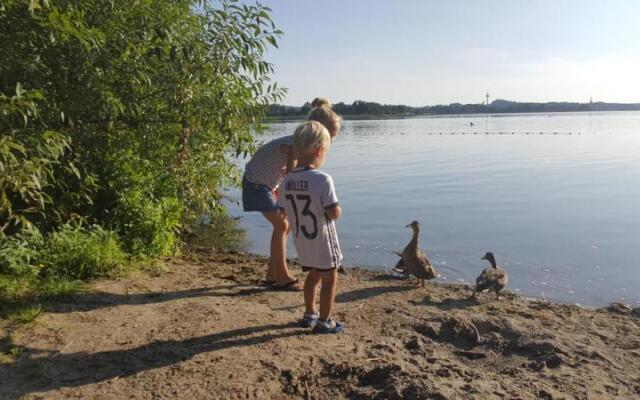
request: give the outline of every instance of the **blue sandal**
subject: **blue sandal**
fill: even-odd
[[[336,334],[344,332],[344,325],[334,320],[330,319],[324,321],[318,319],[317,322],[313,328],[313,333],[318,334]]]
[[[318,313],[314,313],[310,314],[305,313],[300,321],[300,326],[304,328],[313,328],[317,323],[319,318],[319,314]]]

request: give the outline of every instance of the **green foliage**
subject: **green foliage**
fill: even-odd
[[[237,184],[240,176],[232,157],[254,151],[254,135],[261,131],[266,105],[277,102],[285,92],[270,80],[274,67],[264,59],[268,47],[277,47],[277,38],[282,34],[271,21],[268,6],[243,4],[233,0],[150,0],[121,3],[101,0],[5,0],[0,3],[0,203],[0,308],[16,310],[16,302],[34,296],[57,296],[76,292],[85,279],[119,273],[131,261],[173,254],[181,248],[181,233],[205,213],[218,222],[223,214],[221,187]],[[210,225],[199,227],[202,238],[219,226]],[[31,320],[38,313],[35,307],[19,319]]]
[[[38,262],[41,257],[41,252],[45,246],[44,239],[41,233],[34,229],[25,229],[16,234],[0,242],[0,273],[7,277],[19,277],[36,278],[39,272],[39,266]]]
[[[10,308],[9,304],[21,299],[27,298],[33,294],[38,282],[36,278],[30,278],[26,276],[9,276],[0,274],[0,318],[7,314]]]
[[[65,225],[61,230],[51,233],[47,238],[45,245],[41,250],[38,265],[40,276],[69,280],[80,280],[117,273],[125,265],[126,255],[120,247],[118,237],[114,232],[106,231],[97,225],[90,229]]]
[[[150,257],[173,254],[181,247],[180,231],[202,214],[223,215],[221,187],[238,183],[240,175],[232,160],[236,155],[254,151],[254,135],[261,130],[266,105],[277,102],[285,92],[272,81],[273,66],[264,59],[268,48],[276,46],[281,33],[272,22],[268,6],[243,4],[233,0],[150,0],[121,3],[101,0],[4,0],[0,5],[0,201],[0,295],[12,297],[35,289],[59,293],[73,291],[77,281],[121,270],[128,256]]]
[[[0,242],[0,300],[7,302],[23,298],[34,292],[46,296],[55,296],[68,294],[80,289],[80,280],[116,274],[127,266],[127,256],[120,246],[118,236],[115,232],[107,231],[98,226],[87,228],[66,224],[60,230],[44,235],[35,229],[25,230]]]
[[[175,245],[159,245],[154,237],[164,237],[175,243],[175,212],[180,213],[180,222],[191,220],[201,212],[220,212],[220,186],[238,182],[238,174],[229,155],[253,151],[253,134],[260,130],[266,104],[280,99],[284,91],[271,81],[273,66],[263,59],[268,46],[277,46],[277,37],[282,34],[271,22],[268,8],[261,5],[252,6],[227,0],[213,2],[162,0],[132,2],[123,8],[112,2],[99,0],[46,2],[7,0],[0,11],[0,54],[12,54],[10,61],[0,64],[0,131],[5,139],[0,148],[0,161],[16,172],[16,165],[24,165],[23,176],[11,172],[12,180],[0,181],[0,189],[4,194],[0,225],[34,225],[45,231],[53,230],[77,214],[91,223],[104,224],[130,237],[130,232],[141,231],[145,245],[128,246],[160,254],[170,251]],[[142,223],[147,214],[167,219],[166,223],[156,221],[139,228],[132,228],[131,224]],[[35,143],[42,143],[40,151],[28,151]],[[150,229],[165,230],[158,234],[149,234]],[[131,214],[141,216],[130,221]],[[148,197],[144,203],[139,196]]]
[[[83,282],[79,280],[72,280],[49,277],[40,280],[35,287],[35,290],[40,298],[58,298],[72,295],[84,289],[84,285]],[[112,274],[113,270],[108,272]]]
[[[179,244],[177,235],[183,210],[183,206],[178,199],[166,197],[154,202],[145,197],[139,192],[127,193],[122,202],[121,213],[117,216],[123,221],[128,221],[121,228],[125,248],[131,253],[147,256],[164,255],[171,255],[175,253]]]
[[[7,135],[0,138],[0,237],[23,228],[30,228],[35,221],[42,217],[46,207],[51,205],[53,200],[47,192],[48,188],[56,184],[56,179],[54,172],[64,154],[69,148],[69,142],[66,137],[58,133],[50,131],[45,131],[40,133],[21,137],[17,135]],[[70,163],[68,168],[75,168]]]
[[[184,205],[182,200],[176,195],[174,183],[170,172],[156,171],[152,162],[142,159],[131,152],[124,152],[115,155],[110,164],[118,166],[118,170],[109,176],[108,184],[111,194],[103,196],[97,203],[105,212],[99,217],[103,224],[116,227],[122,237],[123,246],[129,253],[144,256],[169,255],[174,254],[179,245],[178,235],[184,213]]]
[[[27,323],[31,322],[37,318],[41,314],[42,310],[42,306],[39,304],[32,304],[21,307],[14,312],[11,317],[15,322],[22,323]],[[21,352],[21,348],[17,347],[13,347],[9,353],[15,358],[19,356]]]

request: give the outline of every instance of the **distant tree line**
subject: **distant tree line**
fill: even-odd
[[[498,99],[487,105],[481,103],[473,104],[452,103],[448,105],[442,105],[415,107],[403,105],[391,105],[357,100],[350,104],[346,104],[342,102],[334,104],[334,110],[344,116],[406,116],[429,115],[447,115],[493,113],[519,113],[552,112],[606,111],[625,111],[640,110],[640,103],[632,103],[628,104],[620,103],[591,102],[587,103],[565,102],[549,102],[545,103],[523,102],[518,102]],[[273,104],[269,106],[267,116],[274,118],[290,118],[306,116],[310,109],[310,104],[306,103],[299,107]]]

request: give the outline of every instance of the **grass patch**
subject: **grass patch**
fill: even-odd
[[[0,364],[9,364],[15,361],[23,354],[25,350],[23,347],[14,345],[11,337],[12,336],[8,335],[0,339]]]
[[[137,268],[148,273],[153,276],[161,276],[167,273],[170,269],[167,263],[162,259],[157,259],[155,260],[147,260],[137,263]]]
[[[37,302],[20,301],[11,303],[5,302],[0,302],[0,318],[16,323],[23,324],[29,323],[35,320],[43,311],[42,305]]]
[[[0,318],[8,320],[16,323],[29,323],[36,319],[43,311],[40,300],[59,298],[69,296],[84,290],[84,283],[77,280],[69,280],[45,279],[41,281],[33,280],[28,280],[12,279],[8,281],[4,277],[0,276],[0,286],[4,285],[0,291]]]
[[[35,320],[43,311],[42,306],[38,303],[35,304],[23,305],[17,308],[9,317],[15,322],[23,324],[29,323]]]
[[[23,355],[24,349],[21,347],[12,347],[9,351],[9,355],[14,359],[15,359],[19,358],[22,353]]]
[[[40,302],[70,296],[84,290],[86,282],[95,278],[121,276],[135,270],[143,270],[151,274],[162,275],[171,268],[166,258],[154,258],[142,255],[132,256],[124,251],[117,234],[97,226],[83,226],[67,224],[57,231],[42,235],[38,230],[25,230],[0,241],[0,317],[15,323],[29,323],[36,319],[43,311]],[[238,220],[224,216],[220,216],[192,225],[183,238],[185,246],[231,251],[244,251],[246,247],[245,231],[239,226]]]
[[[120,247],[118,235],[114,232],[105,230],[98,226],[93,226],[89,228],[75,227],[67,225],[60,230],[49,235],[45,242],[45,246],[41,251],[38,258],[39,271],[41,276],[52,277],[60,281],[67,280],[84,280],[96,277],[117,275],[123,270],[127,260],[127,255]]]
[[[84,290],[84,282],[77,280],[48,279],[47,279],[40,283],[37,292],[41,298],[50,298],[67,297]]]
[[[40,306],[34,306],[41,300],[69,296],[83,289],[83,282],[97,277],[120,275],[130,266],[130,258],[121,248],[117,234],[97,226],[84,227],[79,225],[67,224],[57,231],[44,235],[37,230],[27,229],[0,241],[0,317],[9,319],[16,322],[25,323],[33,321],[42,310]]]

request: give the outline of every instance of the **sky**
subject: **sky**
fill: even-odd
[[[272,9],[273,22],[284,32],[278,48],[269,51],[266,59],[275,65],[275,80],[289,91],[282,104],[299,105],[316,97],[326,97],[334,102],[373,101],[386,104],[424,105],[483,102],[487,91],[491,101],[499,98],[517,101],[573,101],[640,102],[640,0],[396,0],[261,0]]]

